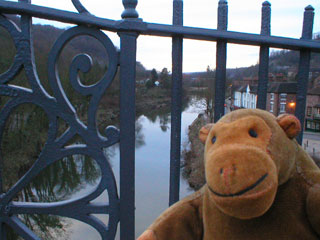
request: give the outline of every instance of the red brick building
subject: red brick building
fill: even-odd
[[[297,84],[293,82],[269,82],[268,86],[266,110],[277,116],[283,113],[287,113],[294,114],[296,106],[296,100]],[[306,105],[305,124],[305,129],[311,131],[320,132],[320,84],[318,86],[308,90]],[[248,86],[244,85],[233,88],[233,105],[234,109],[239,108],[239,103],[241,103],[240,107],[250,108],[254,108],[257,106],[252,106],[248,107],[242,103],[243,97],[243,90]],[[255,90],[249,93],[256,94],[256,86],[250,86],[250,89]]]
[[[267,101],[266,110],[272,113],[276,116],[283,113],[287,113],[294,114],[296,105],[296,99],[297,85],[296,83],[278,82],[272,82],[268,84],[268,88]]]
[[[320,132],[320,86],[318,86],[308,91],[307,101],[306,106],[306,122],[305,129],[311,131]]]

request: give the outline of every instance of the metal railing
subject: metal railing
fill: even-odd
[[[25,239],[40,239],[18,219],[17,214],[49,214],[70,217],[89,224],[99,232],[102,239],[114,239],[119,221],[121,239],[126,240],[134,239],[135,179],[135,76],[137,37],[141,35],[172,37],[172,120],[171,124],[170,205],[179,199],[181,127],[182,63],[182,53],[183,39],[207,40],[217,42],[216,60],[216,76],[214,120],[217,121],[224,113],[227,43],[260,46],[258,94],[258,108],[265,109],[267,92],[269,56],[269,49],[273,47],[300,51],[300,61],[298,75],[298,86],[296,116],[304,123],[308,77],[311,52],[320,52],[320,43],[312,39],[314,9],[310,6],[305,8],[303,27],[301,39],[270,36],[270,18],[271,6],[269,2],[264,2],[262,8],[261,34],[253,34],[228,31],[228,6],[226,0],[219,0],[217,29],[183,27],[183,0],[173,0],[173,25],[148,23],[139,18],[136,10],[137,0],[123,0],[124,10],[122,14],[122,20],[118,21],[96,17],[90,14],[78,0],[71,0],[79,13],[65,11],[33,5],[30,0],[20,0],[16,2],[0,0],[0,26],[6,29],[12,37],[17,51],[14,61],[9,70],[0,76],[0,95],[12,97],[2,109],[0,117],[0,143],[4,130],[6,121],[14,108],[23,103],[32,103],[42,108],[46,113],[50,122],[47,142],[34,166],[12,187],[5,193],[2,188],[3,180],[0,174],[0,238],[6,240],[5,225],[9,226]],[[14,202],[13,197],[47,166],[64,157],[73,154],[85,154],[96,160],[101,169],[102,175],[101,181],[94,191],[83,197],[57,203],[36,203]],[[95,38],[103,44],[109,56],[109,69],[101,80],[94,85],[86,87],[77,82],[78,71],[85,71],[91,60],[85,55],[77,56],[71,66],[70,82],[75,89],[83,95],[92,97],[89,103],[88,125],[84,124],[80,121],[74,108],[65,95],[55,68],[56,62],[64,45],[77,35],[88,35]],[[50,53],[48,64],[49,81],[55,96],[50,96],[42,87],[35,68],[31,32],[33,17],[75,24],[79,26],[67,30],[59,37]],[[120,65],[120,130],[112,127],[107,128],[103,137],[98,133],[94,117],[102,95],[108,87],[115,75],[118,65]],[[113,145],[120,140],[120,197],[118,197],[113,173],[103,153],[103,148]],[[24,68],[31,88],[22,88],[8,84]],[[116,53],[116,48],[102,30],[117,32],[120,38],[120,50]],[[57,137],[57,118],[63,119],[70,127],[61,137]],[[90,203],[107,188],[110,203],[100,204]],[[85,143],[64,148],[64,144],[76,134],[82,137]],[[2,14],[17,14],[21,16],[21,30]],[[109,214],[109,221],[107,226],[90,214]],[[297,140],[302,142],[302,133]]]

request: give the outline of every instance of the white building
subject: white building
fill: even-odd
[[[255,86],[245,85],[247,86],[241,86],[234,90],[234,107],[237,108],[248,108],[252,109],[256,108],[257,96],[257,87]]]

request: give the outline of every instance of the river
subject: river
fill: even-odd
[[[169,192],[170,141],[170,112],[159,111],[151,116],[141,115],[136,121],[136,137],[135,188],[136,213],[135,221],[136,237],[140,235],[168,206]],[[53,201],[69,199],[83,195],[93,189],[100,179],[100,171],[96,164],[82,156],[73,156],[73,159],[66,159],[53,165],[32,182],[22,193],[24,199],[32,193],[29,201],[35,201],[42,202],[49,198],[49,201]],[[40,233],[40,237],[46,239],[68,239],[72,240],[87,239],[101,239],[97,231],[90,226],[76,220],[60,217],[45,217],[39,220],[36,216],[29,217],[25,216],[20,216],[26,223],[39,224],[40,226],[34,226],[35,232]],[[204,100],[192,96],[182,112],[182,149],[186,147],[188,142],[187,135],[188,127],[198,115],[205,107]],[[117,144],[105,150],[113,169],[118,187],[119,185],[119,148]],[[180,199],[192,193],[185,179],[181,176],[180,187]],[[94,201],[101,202],[107,201],[107,193],[105,192]],[[97,215],[103,222],[108,223],[107,215]],[[60,169],[64,169],[64,175],[60,176],[54,173],[63,171]],[[46,224],[51,226],[47,229],[43,229],[41,224]],[[119,232],[116,238],[119,239]]]

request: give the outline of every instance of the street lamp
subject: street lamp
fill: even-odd
[[[290,108],[294,108],[296,104],[294,103],[296,102],[290,102],[289,105]]]
[[[288,106],[289,104],[289,109],[290,113],[294,114],[293,113],[295,112],[295,108],[296,104],[294,101],[293,101],[289,102]]]

